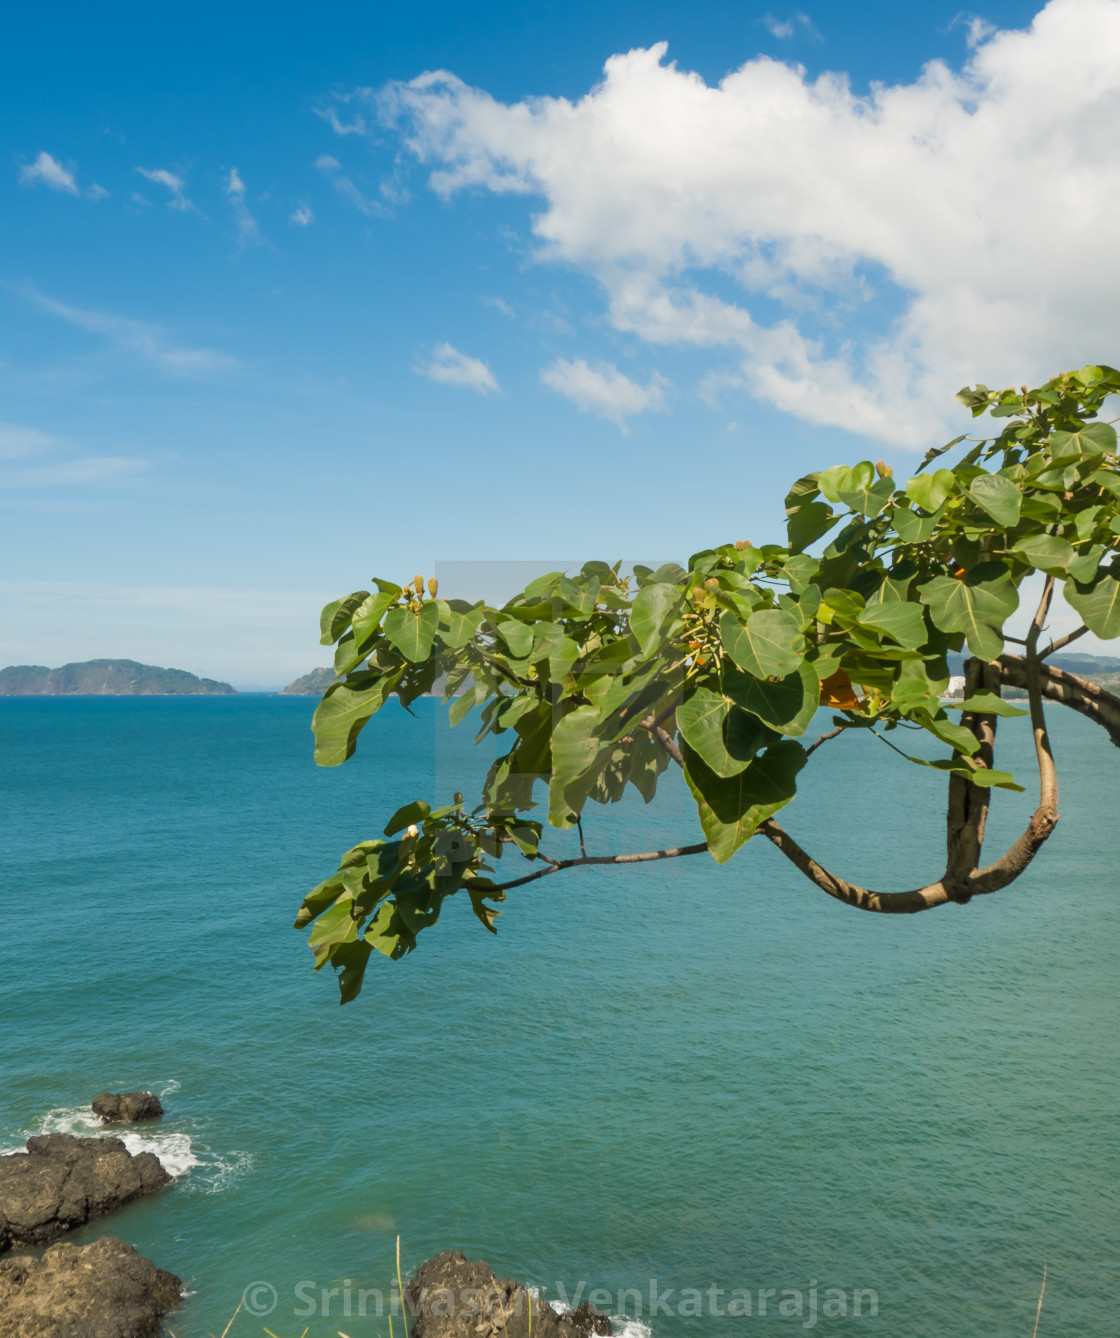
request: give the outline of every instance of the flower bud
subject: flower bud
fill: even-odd
[[[719,580],[713,577],[708,579],[705,583],[707,590],[718,590],[720,586]]]
[[[407,830],[407,836],[414,838],[419,836],[419,828],[414,824],[410,824]]]
[[[879,460],[875,466],[876,472],[879,478],[889,478],[893,477],[893,469],[883,461]]]
[[[433,599],[436,597],[438,589],[438,583],[437,578],[433,577],[428,579],[427,586],[430,595]]]
[[[453,803],[457,805],[463,803],[463,794],[460,792],[455,792],[453,795]]]
[[[413,577],[413,582],[417,595],[422,596],[424,589],[424,582],[421,575],[418,574]]]
[[[742,551],[752,546],[749,540],[739,540],[735,542],[735,550]]]

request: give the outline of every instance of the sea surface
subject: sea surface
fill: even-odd
[[[1120,1331],[1120,928],[1119,755],[1099,730],[1054,708],[1064,819],[1031,870],[1009,891],[913,917],[870,916],[828,900],[760,839],[722,868],[704,856],[653,866],[562,874],[511,894],[493,938],[456,899],[408,959],[372,961],[360,999],[341,1008],[331,973],[314,974],[304,935],[290,926],[302,896],[355,840],[376,835],[400,802],[472,790],[494,749],[472,749],[469,723],[450,733],[435,701],[386,709],[363,734],[356,759],[330,772],[313,766],[309,699],[267,697],[0,699],[0,1149],[47,1129],[90,1132],[87,1103],[99,1090],[153,1089],[168,1113],[127,1140],[157,1152],[177,1179],[170,1190],[75,1233],[79,1243],[113,1233],[183,1278],[190,1295],[169,1326],[178,1338],[220,1337],[239,1303],[229,1335],[389,1335],[374,1292],[388,1301],[399,1234],[404,1274],[441,1249],[458,1248],[558,1303],[596,1298],[631,1338],[830,1332],[900,1338],[1031,1338],[1044,1265],[1048,1273],[1039,1337],[1109,1338]],[[885,889],[909,888],[940,874],[944,840],[940,777],[851,734],[821,747],[802,776],[802,794],[783,821],[814,855],[849,878]],[[591,853],[696,840],[697,823],[673,777],[656,803],[590,813],[586,828]],[[993,854],[1022,828],[1032,796],[997,793],[988,839]],[[1029,731],[1021,720],[1001,725],[1003,761],[1030,783]]]

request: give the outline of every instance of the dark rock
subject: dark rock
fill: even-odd
[[[163,1112],[159,1099],[151,1092],[132,1092],[120,1094],[103,1093],[95,1097],[91,1104],[93,1112],[101,1118],[103,1122],[124,1122],[129,1123],[160,1118]]]
[[[0,1260],[0,1338],[158,1338],[163,1314],[181,1303],[182,1281],[136,1253],[132,1247],[113,1237],[104,1237],[82,1248],[66,1241],[48,1248],[39,1259],[21,1255]]]
[[[460,1251],[446,1251],[423,1264],[406,1287],[406,1299],[415,1318],[412,1327],[412,1338],[529,1338],[531,1307],[533,1338],[588,1338],[592,1335],[612,1335],[613,1329],[607,1316],[586,1303],[561,1317],[544,1301],[531,1299],[525,1287],[511,1280],[497,1278],[484,1261],[468,1261]]]
[[[26,1152],[0,1156],[0,1222],[6,1222],[7,1244],[43,1244],[95,1217],[103,1216],[135,1198],[160,1190],[172,1180],[153,1153],[130,1154],[120,1139],[51,1134],[27,1139]],[[4,1232],[0,1230],[0,1251],[4,1248]]]

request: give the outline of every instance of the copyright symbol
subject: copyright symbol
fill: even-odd
[[[277,1290],[270,1283],[261,1281],[253,1283],[246,1287],[243,1293],[242,1300],[244,1308],[248,1313],[258,1317],[268,1316],[276,1307],[278,1300]]]

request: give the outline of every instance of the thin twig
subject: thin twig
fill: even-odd
[[[587,853],[585,846],[585,842],[581,816],[577,816],[576,821],[576,825],[579,837],[580,856],[586,858]]]
[[[1034,1328],[1032,1338],[1037,1338],[1039,1323],[1045,1290],[1047,1271],[1047,1266],[1044,1262],[1044,1271],[1036,1315],[1036,1319]]]
[[[243,1296],[233,1314],[224,1331],[223,1330],[222,1338],[227,1338],[227,1336],[239,1311],[244,1303],[244,1296]]]
[[[1043,660],[1056,651],[1085,635],[1089,630],[1087,626],[1083,625],[1077,630],[1051,642],[1047,649],[1039,654],[1038,659]]]
[[[474,889],[484,893],[510,889],[528,884],[554,873],[574,867],[598,865],[622,865],[655,861],[703,853],[709,849],[706,841],[691,845],[638,853],[609,856],[586,856],[561,860],[547,860],[549,867],[521,877],[498,884],[488,885],[476,880],[463,883],[469,889]]]
[[[838,736],[844,731],[844,727],[837,727],[831,731],[823,734],[812,744],[806,750],[806,758],[810,755],[819,747],[824,743]]]

